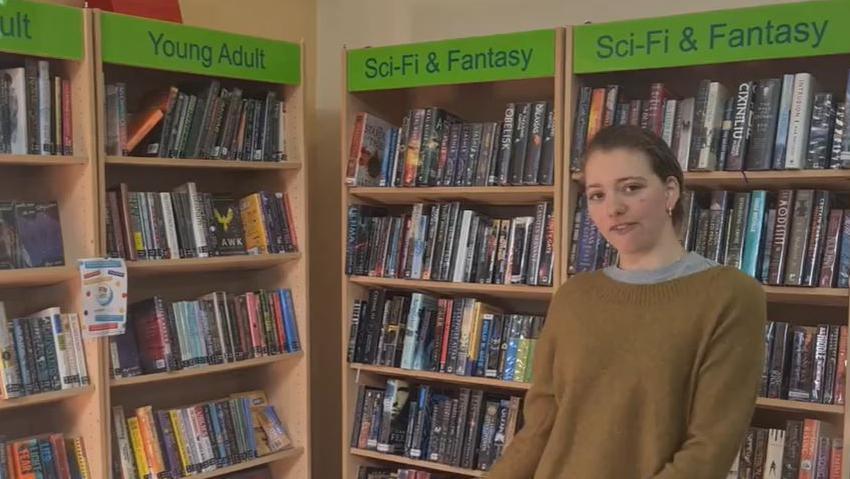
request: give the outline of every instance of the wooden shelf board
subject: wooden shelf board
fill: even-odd
[[[71,398],[87,394],[94,391],[94,387],[90,385],[88,386],[37,394],[11,399],[0,399],[0,411],[26,407],[36,405],[62,401]]]
[[[224,160],[191,159],[173,158],[106,156],[106,164],[138,167],[195,168],[240,170],[296,170],[301,168],[301,163],[293,161],[271,162],[263,162]]]
[[[722,188],[723,187],[752,189],[757,188],[788,188],[799,187],[822,188],[847,188],[850,184],[850,170],[834,169],[824,170],[781,170],[759,171],[722,171],[700,172],[684,172],[686,187]],[[581,173],[572,173],[572,180],[581,181]]]
[[[303,447],[298,447],[282,451],[267,455],[248,461],[222,468],[195,475],[189,476],[193,479],[209,479],[219,477],[263,465],[268,464],[289,458],[298,456],[303,453]]]
[[[437,293],[466,294],[479,294],[493,297],[535,300],[550,300],[555,288],[544,286],[512,285],[450,282],[423,280],[414,280],[383,278],[359,276],[350,276],[349,281],[360,286],[408,290],[416,290],[429,291]]]
[[[778,399],[762,398],[757,399],[756,404],[759,408],[807,414],[819,414],[840,415],[844,414],[844,405],[836,405],[813,403]]]
[[[450,466],[430,461],[416,460],[401,456],[381,453],[374,451],[355,448],[351,448],[349,452],[353,455],[371,459],[389,462],[426,469],[454,474],[466,477],[486,477],[486,471],[472,470]]]
[[[77,270],[70,266],[56,266],[58,267],[27,268],[8,270],[0,270],[0,287],[21,287],[44,286],[59,283],[73,278],[78,274]]]
[[[768,286],[764,286],[768,301],[780,303],[787,303],[804,304],[824,306],[839,306],[846,307],[850,298],[850,294],[847,289],[841,288],[812,288],[802,287]]]
[[[360,199],[385,204],[406,204],[426,201],[447,200],[459,200],[467,202],[507,205],[522,204],[530,204],[555,198],[555,188],[551,186],[511,186],[505,187],[492,186],[488,187],[410,187],[406,188],[366,187],[353,187],[348,190],[351,195]]]
[[[0,157],[0,165],[60,166],[71,165],[82,165],[88,163],[88,158],[84,156],[47,155],[18,155],[2,154]]]
[[[146,276],[179,273],[196,273],[217,271],[246,270],[257,270],[271,267],[300,259],[302,253],[282,253],[278,254],[226,256],[203,258],[186,258],[163,260],[151,260],[127,261],[127,268],[129,273],[138,276]]]
[[[117,388],[154,383],[199,376],[215,374],[263,366],[303,356],[303,352],[297,352],[257,358],[205,367],[189,368],[176,371],[151,374],[147,374],[126,378],[111,379],[110,384],[111,388]]]
[[[400,368],[361,364],[351,364],[352,370],[376,374],[384,376],[401,377],[422,380],[455,384],[474,387],[483,387],[517,391],[525,391],[529,389],[531,385],[527,383],[508,381],[486,378],[454,375],[454,374],[409,370]]]

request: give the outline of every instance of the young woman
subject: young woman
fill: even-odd
[[[599,230],[619,253],[619,264],[600,271],[575,275],[560,288],[551,302],[544,330],[535,350],[533,385],[526,395],[523,426],[488,475],[488,479],[725,479],[752,416],[761,373],[766,302],[762,288],[755,280],[736,269],[723,266],[684,249],[676,234],[676,224],[682,220],[681,191],[684,176],[671,150],[659,137],[639,128],[618,126],[601,130],[587,147],[583,171],[589,215]]]

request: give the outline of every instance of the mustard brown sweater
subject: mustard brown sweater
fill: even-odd
[[[600,271],[578,275],[562,285],[550,304],[545,326],[535,350],[533,383],[525,398],[523,426],[488,475],[488,479],[725,479],[753,413],[763,358],[763,330],[766,319],[766,298],[759,283],[732,267],[721,266],[656,284],[628,284],[611,279]]]

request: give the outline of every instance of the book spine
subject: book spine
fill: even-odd
[[[789,120],[789,127],[785,165],[785,169],[800,169],[805,166],[806,150],[811,119],[815,86],[813,76],[807,73],[797,73],[794,80],[793,93],[791,105],[791,114]]]

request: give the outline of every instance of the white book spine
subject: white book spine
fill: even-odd
[[[505,262],[505,266],[503,282],[505,284],[512,284],[512,264],[516,259],[513,254],[518,220],[515,217],[514,219],[508,220],[510,223],[508,227],[509,229]]]
[[[77,349],[74,343],[74,336],[71,330],[71,322],[68,314],[60,314],[59,319],[65,338],[67,361],[69,366],[69,370],[70,380],[75,387],[81,386],[77,354]]]
[[[46,312],[42,320],[46,318],[50,323],[54,341],[54,348],[57,360],[60,381],[62,389],[69,389],[76,386],[73,381],[73,373],[68,352],[70,348],[73,349],[71,338],[67,331],[63,328],[61,314],[58,308],[50,308],[56,310],[49,313]]]
[[[758,479],[780,479],[782,476],[782,469],[785,439],[785,431],[780,429],[770,429],[765,463],[763,477]]]
[[[706,136],[705,141],[700,151],[698,169],[703,170],[715,170],[717,167],[717,150],[714,146],[721,130],[725,107],[721,84],[713,81],[710,85],[705,118],[704,127],[706,131]]]
[[[160,197],[163,214],[163,221],[165,226],[166,240],[170,258],[180,258],[180,252],[176,229],[175,219],[173,213],[173,206],[170,192],[161,192]]]
[[[416,342],[420,320],[420,311],[423,306],[423,295],[420,293],[413,293],[411,297],[411,303],[404,333],[403,347],[400,367],[403,369],[412,369]]]
[[[193,236],[195,241],[197,257],[209,257],[208,246],[206,240],[206,227],[203,220],[204,216],[201,198],[197,191],[196,183],[192,182],[188,182],[175,189],[175,191],[189,193],[187,195],[189,202]]]
[[[688,160],[690,153],[691,142],[693,127],[693,120],[695,99],[692,97],[681,101],[679,105],[679,115],[680,121],[676,122],[681,125],[677,156],[678,161],[683,171],[688,171]]]
[[[127,429],[127,425],[124,411],[122,406],[115,406],[113,409],[113,418],[115,430],[115,438],[119,449],[121,470],[122,474],[122,479],[138,479],[134,465],[133,454]]]
[[[806,155],[812,110],[815,85],[812,75],[808,73],[796,73],[794,80],[794,86],[791,107],[785,165],[785,169],[802,169]]]
[[[0,302],[0,372],[3,372],[0,376],[0,397],[7,399],[21,396],[23,392],[23,386],[17,361],[11,324],[7,319],[3,302]]]
[[[49,62],[45,60],[38,60],[38,80],[39,130],[39,146],[41,155],[49,155],[53,153],[51,127],[51,121],[52,115],[51,111],[52,98],[50,84]]]
[[[452,282],[462,282],[464,278],[465,265],[467,248],[467,244],[469,237],[473,211],[471,210],[464,210],[460,227],[455,253],[454,271],[452,277]]]
[[[678,103],[676,99],[668,99],[665,103],[665,110],[663,119],[662,138],[667,144],[668,146],[672,146],[674,129]]]
[[[90,379],[87,368],[87,364],[83,341],[82,331],[80,325],[80,321],[77,313],[68,313],[68,319],[72,340],[75,351],[77,368],[80,380],[80,384],[84,386],[90,384]]]
[[[413,230],[410,239],[409,245],[412,254],[409,255],[411,260],[410,271],[410,279],[421,279],[423,257],[420,245],[423,233],[422,229],[422,217],[423,203],[417,203],[413,205],[412,212],[411,223]]]

